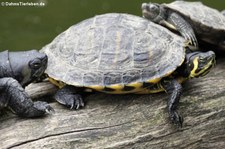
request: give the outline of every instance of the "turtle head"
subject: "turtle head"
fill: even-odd
[[[157,23],[163,19],[162,7],[160,7],[160,5],[156,3],[142,3],[142,11],[143,17]]]
[[[35,80],[39,78],[44,72],[47,66],[47,57],[45,54],[41,53],[40,53],[36,50],[32,50],[28,51],[14,52],[9,52],[9,60],[13,74],[14,78],[24,87]]]
[[[201,52],[197,51],[198,52],[192,52],[187,54],[186,56],[185,69],[184,71],[188,77],[189,78],[190,78],[198,77],[206,75],[215,64],[215,53],[212,51],[205,52]]]

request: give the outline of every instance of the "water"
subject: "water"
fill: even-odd
[[[72,25],[85,19],[100,14],[112,12],[117,12],[128,13],[136,15],[141,16],[141,11],[140,7],[143,2],[150,2],[147,0],[63,0],[59,1],[53,0],[0,0],[0,51],[7,50],[20,50],[39,49],[50,42],[59,34],[65,30]],[[207,5],[220,10],[225,9],[225,1],[219,0],[203,0],[202,2]],[[45,6],[36,7],[28,6],[2,6],[10,3],[11,2],[15,2],[12,4],[16,5],[18,2],[37,2],[41,4],[45,4]],[[165,2],[171,2],[171,0],[152,0],[151,2],[156,2],[160,3]]]

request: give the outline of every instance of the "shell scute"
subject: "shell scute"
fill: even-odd
[[[44,47],[43,47],[41,51],[47,54],[49,58],[46,73],[52,78],[63,82],[70,85],[87,87],[97,89],[112,89],[119,90],[119,87],[124,86],[131,86],[128,90],[132,88],[140,87],[141,84],[150,80],[159,80],[167,74],[176,70],[183,62],[185,55],[184,44],[185,40],[179,36],[172,33],[165,28],[151,22],[143,18],[127,14],[119,14],[113,13],[98,16],[85,20],[69,28],[54,39],[51,43]]]

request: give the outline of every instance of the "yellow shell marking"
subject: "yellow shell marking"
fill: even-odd
[[[60,88],[64,87],[65,85],[66,84],[60,81],[58,81],[52,78],[48,78],[49,81],[53,84],[59,87]]]
[[[118,56],[120,52],[121,44],[120,46],[121,40],[121,36],[120,32],[117,31],[116,34],[116,43],[115,56],[114,61],[113,61],[115,65],[116,65],[116,64],[118,60]]]
[[[164,91],[164,90],[160,83],[155,84],[157,85],[157,88],[153,89],[143,88],[139,91],[134,94],[149,94],[156,93]]]
[[[133,87],[136,89],[138,89],[142,87],[143,85],[143,83],[139,82],[134,82],[136,83],[131,83],[126,85],[126,86]]]
[[[96,85],[92,85],[94,86],[89,86],[87,87],[97,91],[100,91],[104,89],[104,86]]]
[[[163,92],[164,90],[162,87],[161,89],[155,90],[144,89],[140,91],[135,93],[136,94],[150,94],[154,93]]]
[[[117,84],[108,86],[106,87],[109,88],[116,90],[114,91],[121,91],[124,87],[125,86],[120,84]]]
[[[161,79],[162,78],[154,78],[156,79],[147,80],[146,82],[155,84],[159,82]]]

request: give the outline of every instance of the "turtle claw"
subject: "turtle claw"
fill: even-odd
[[[46,108],[45,112],[48,114],[55,114],[55,110],[50,106]]]
[[[197,39],[195,37],[191,36],[190,38],[191,42],[191,46],[192,45],[196,47],[198,47]]]
[[[76,95],[70,95],[66,96],[63,98],[64,100],[63,102],[59,102],[64,105],[65,105],[65,106],[70,108],[71,110],[75,109],[73,110],[77,110],[81,108],[82,107],[84,107],[84,103],[82,97],[78,94],[74,94]]]
[[[40,101],[36,101],[35,103],[34,101],[34,106],[38,111],[42,111],[48,113],[50,113],[55,110],[46,102]]]
[[[188,41],[188,45],[189,43],[192,47],[193,46],[197,48],[198,47],[198,43],[196,38],[195,37],[195,36],[190,33],[191,34],[187,33],[185,33],[183,34],[184,38]]]
[[[27,110],[22,116],[27,117],[38,117],[42,116],[46,114],[52,114],[54,113],[54,109],[46,102],[41,101],[37,101],[35,102],[34,102],[33,106],[28,109]]]
[[[171,112],[170,111],[170,116],[172,123],[173,123],[179,127],[180,128],[182,128],[183,121],[183,117],[180,115],[175,111]]]
[[[80,107],[84,107],[84,103],[81,95],[76,92],[76,88],[73,86],[66,86],[62,88],[55,94],[54,98],[61,104],[71,109],[72,111],[72,109],[76,110],[82,108]]]
[[[77,110],[81,108],[82,107],[84,107],[84,103],[82,98],[81,95],[77,94],[73,96],[73,99],[72,104],[70,108],[71,109],[73,109]]]
[[[80,107],[84,107],[84,103],[82,98],[81,95],[77,94],[65,94],[62,96],[58,97],[56,96],[55,98],[58,102],[67,107],[71,109],[72,111],[72,109],[76,110],[82,108]]]

